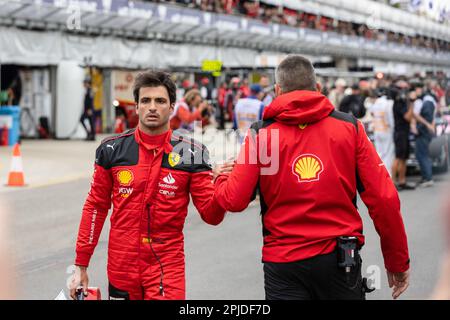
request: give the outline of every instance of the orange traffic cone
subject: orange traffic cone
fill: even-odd
[[[19,145],[20,144],[16,143],[13,150],[13,156],[11,164],[11,169],[9,175],[8,182],[7,186],[25,186],[22,159],[20,151]]]

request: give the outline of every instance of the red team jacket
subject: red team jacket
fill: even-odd
[[[93,253],[109,209],[113,203],[108,249],[108,277],[111,285],[130,294],[131,298],[140,299],[141,287],[152,287],[150,293],[146,293],[145,298],[160,298],[157,291],[160,279],[160,262],[164,265],[165,299],[184,299],[184,242],[183,231],[190,195],[203,220],[210,224],[217,225],[223,220],[225,212],[212,198],[214,190],[207,149],[195,141],[174,134],[170,131],[163,136],[162,147],[151,150],[141,137],[142,133],[137,129],[104,141],[97,150],[95,168],[91,188],[83,209],[76,248],[76,265],[87,266]],[[148,248],[151,241],[154,253]]]
[[[228,180],[222,175],[216,181],[215,200],[226,210],[237,212],[245,209],[255,194],[255,188],[259,187],[264,240],[262,252],[264,262],[291,262],[329,253],[335,249],[337,236],[357,236],[361,247],[364,243],[363,226],[356,203],[357,191],[366,205],[380,237],[386,269],[391,272],[405,272],[409,267],[409,258],[406,235],[400,210],[400,204],[397,191],[387,171],[366,134],[363,125],[351,115],[335,111],[333,106],[327,98],[318,92],[306,91],[295,91],[277,97],[265,110],[263,120],[253,125],[246,137],[235,167]],[[271,167],[279,170],[267,171]],[[271,156],[270,163],[265,155]]]

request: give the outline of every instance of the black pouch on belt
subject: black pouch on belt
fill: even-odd
[[[342,236],[337,239],[337,248],[338,266],[345,269],[346,273],[348,273],[357,266],[357,261],[356,259],[358,247],[357,238],[355,237],[348,237]]]
[[[354,268],[360,268],[361,266],[361,259],[359,255],[358,239],[355,237],[343,237],[345,236],[337,238],[337,245],[338,267],[345,269],[346,274],[348,280],[350,274]],[[367,278],[362,278],[362,290],[366,293],[370,293],[376,289],[368,287]]]

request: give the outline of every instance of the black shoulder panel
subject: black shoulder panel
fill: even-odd
[[[261,215],[262,229],[263,236],[264,238],[270,234],[264,223],[264,216],[266,213],[268,209],[268,207],[265,201],[263,193],[261,192],[259,180],[258,181],[257,185],[255,188],[254,192],[253,199],[256,198],[256,194],[259,193],[260,197],[260,205],[261,209],[260,213]],[[261,120],[253,123],[250,128],[251,128],[251,134],[254,136],[258,134],[260,129],[266,128],[267,127],[276,122],[274,119],[268,119],[266,120]],[[265,241],[264,239],[264,243],[265,245]]]
[[[173,133],[171,141],[173,148],[172,152],[163,156],[162,167],[172,169],[194,173],[213,170],[210,161],[208,149],[201,143],[191,138],[174,134]]]
[[[253,123],[250,128],[251,129],[251,133],[253,137],[258,134],[260,129],[265,128],[269,126],[274,123],[275,123],[275,120],[273,119],[268,119],[266,120],[260,120]]]
[[[128,166],[137,165],[139,160],[139,147],[135,139],[134,134],[135,128],[119,135],[104,139],[100,146],[97,148],[96,163],[106,169],[118,166]]]
[[[266,120],[260,120],[253,123],[250,128],[257,134],[258,133],[260,129],[265,128],[274,123],[276,121],[273,119],[268,119]]]
[[[128,136],[134,133],[136,129],[131,129],[122,133],[111,136],[106,138],[102,140],[101,144],[124,137]]]
[[[357,120],[353,115],[335,110],[329,116],[339,120],[351,123],[355,126],[357,133],[358,131],[358,127]]]

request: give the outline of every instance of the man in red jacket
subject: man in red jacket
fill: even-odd
[[[297,55],[289,55],[278,67],[276,73],[276,98],[265,110],[262,121],[255,123],[248,133],[234,168],[228,180],[226,176],[219,176],[216,180],[215,200],[226,210],[236,212],[245,210],[259,188],[264,240],[262,255],[264,266],[266,299],[364,299],[366,290],[361,274],[361,261],[358,250],[364,245],[363,226],[357,207],[357,191],[367,206],[379,235],[390,287],[394,287],[392,297],[397,298],[409,285],[409,258],[406,235],[402,219],[397,191],[376,151],[366,135],[363,125],[352,116],[337,111],[327,98],[321,94],[312,65],[307,59]],[[350,244],[355,246],[353,255],[350,250],[338,250],[337,245],[339,237],[350,237]],[[342,252],[351,254],[346,257],[355,264],[337,266]]]
[[[225,212],[213,199],[214,187],[212,180],[212,172],[206,147],[193,140],[173,134],[169,128],[169,119],[174,107],[176,96],[176,88],[168,73],[154,71],[148,71],[137,76],[134,88],[134,94],[139,122],[138,127],[123,134],[103,141],[97,150],[94,174],[90,191],[84,206],[76,246],[76,273],[80,277],[73,282],[82,285],[84,292],[87,292],[88,282],[87,268],[98,240],[109,209],[113,202],[108,248],[108,263],[109,297],[113,299],[185,299],[185,270],[183,229],[190,195],[203,220],[209,224],[218,225],[223,219]],[[75,298],[76,288],[71,288],[71,296]]]

